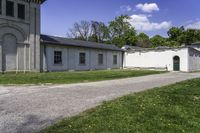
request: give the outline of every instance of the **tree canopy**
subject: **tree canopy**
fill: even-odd
[[[114,44],[120,47],[122,47],[125,45],[129,45],[142,47],[146,48],[151,47],[157,47],[162,46],[175,47],[183,45],[189,45],[195,42],[200,41],[200,30],[194,29],[186,29],[182,26],[183,27],[173,27],[171,28],[167,31],[168,37],[163,37],[160,35],[156,35],[150,38],[147,34],[143,33],[138,33],[135,29],[129,22],[130,17],[127,15],[122,15],[117,17],[106,25],[105,23],[96,21],[82,21],[74,23],[73,28],[69,29],[68,36],[75,39],[80,40],[96,42],[101,43]]]

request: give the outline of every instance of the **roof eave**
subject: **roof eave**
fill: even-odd
[[[121,49],[112,49],[100,48],[96,48],[84,46],[75,46],[71,44],[67,44],[67,45],[71,46],[76,47],[82,47],[94,49],[102,49],[107,50],[116,51],[125,52],[125,50]],[[55,42],[45,41],[41,40],[41,43],[45,44],[49,45],[47,44],[57,45],[66,46],[66,44],[60,43],[59,42]]]
[[[47,0],[22,0],[28,2],[33,2],[38,4],[42,4]]]

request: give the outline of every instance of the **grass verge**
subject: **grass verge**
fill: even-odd
[[[187,132],[194,133],[198,133],[200,130],[200,79],[195,79],[193,80],[186,81],[172,85],[158,88],[138,93],[131,94],[112,101],[106,102],[104,104],[93,109],[91,109],[77,116],[67,119],[61,121],[56,124],[41,131],[41,133],[93,133],[118,133],[139,132],[143,133],[148,132],[156,132],[181,133]]]
[[[155,74],[159,74],[164,72],[158,71],[152,71],[144,70],[140,71],[134,70],[100,70],[98,71],[91,71],[71,72],[60,72],[40,73],[25,73],[27,74],[22,73],[14,74],[15,73],[0,74],[0,84],[43,84],[47,83],[56,84],[65,84],[74,83],[89,82],[96,81],[107,80],[123,78],[134,77],[148,75]]]

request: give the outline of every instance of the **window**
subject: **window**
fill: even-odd
[[[83,64],[82,65],[86,64],[86,54],[84,53],[80,53],[79,56],[79,64]]]
[[[117,55],[113,55],[113,64],[116,65],[117,63]]]
[[[0,0],[0,14],[2,14],[2,0]]]
[[[62,52],[60,51],[54,51],[54,64],[62,64]]]
[[[98,63],[99,65],[103,65],[103,54],[98,54]]]
[[[18,4],[18,18],[23,19],[25,19],[25,5],[21,4]]]
[[[14,15],[14,2],[8,1],[6,1],[6,15],[9,16],[13,17]]]

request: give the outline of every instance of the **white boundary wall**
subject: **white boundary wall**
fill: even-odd
[[[189,49],[189,71],[199,71],[200,69],[200,51],[199,51],[195,49]]]
[[[190,48],[179,48],[175,49],[166,49],[158,50],[160,49],[150,50],[145,50],[129,51],[125,53],[124,66],[126,68],[167,68],[168,71],[173,71],[173,60],[174,56],[179,56],[180,58],[180,71],[189,72],[189,56],[188,49]],[[194,69],[196,68],[192,68],[190,69]]]

